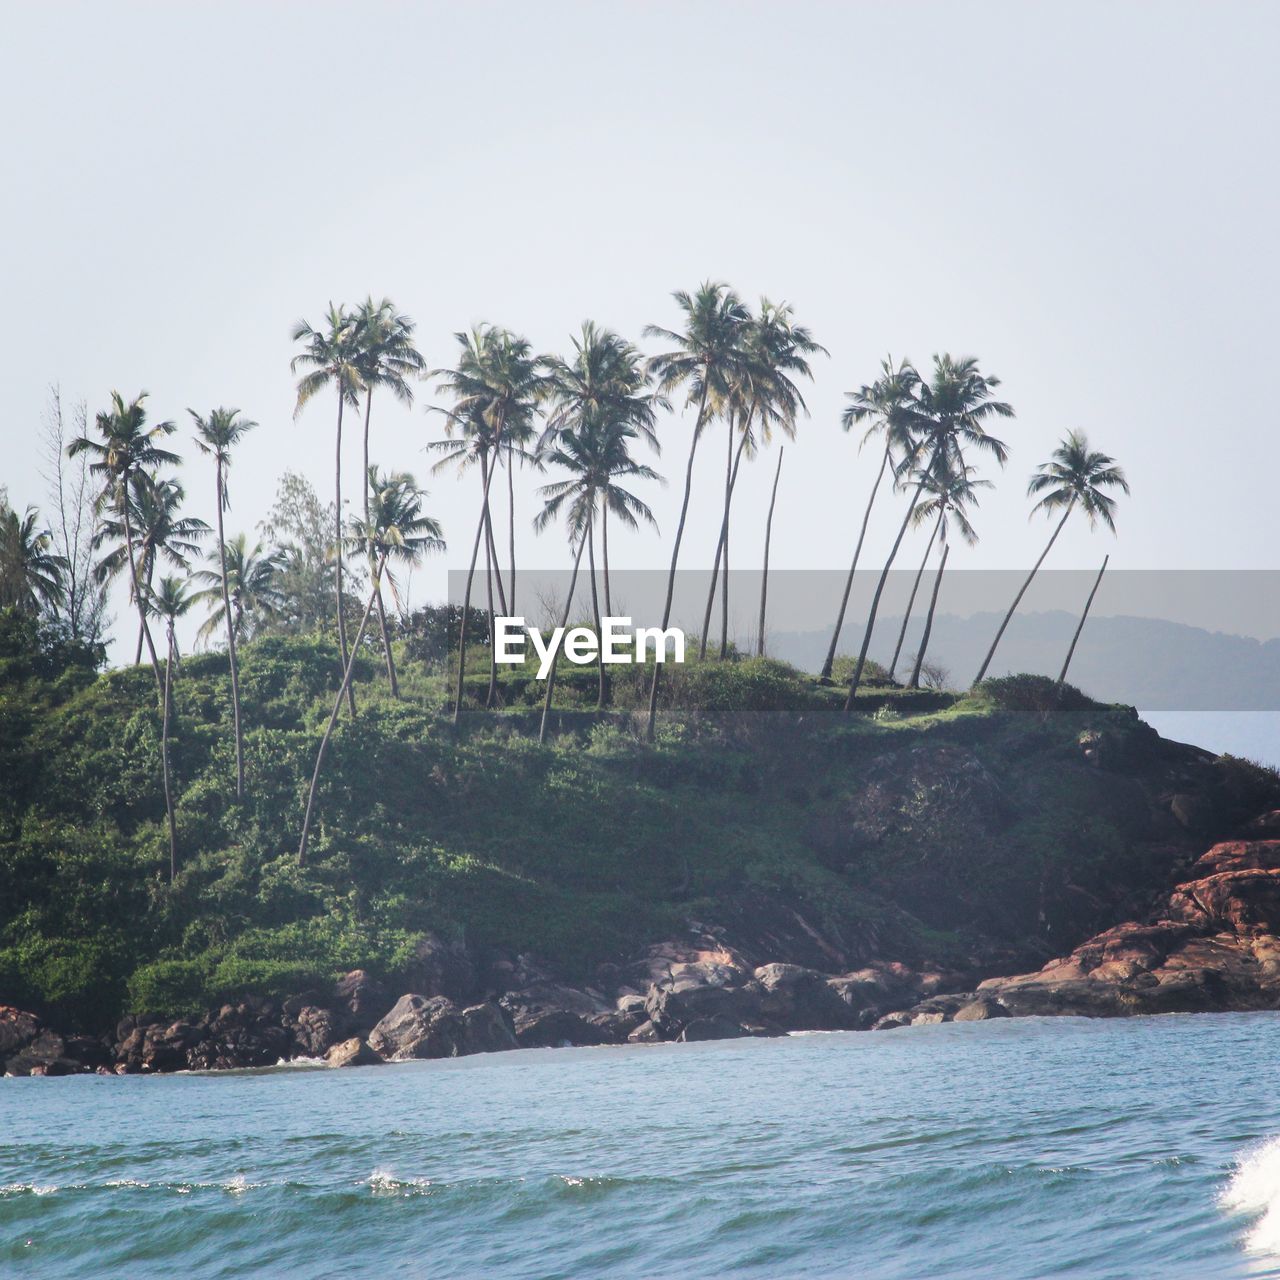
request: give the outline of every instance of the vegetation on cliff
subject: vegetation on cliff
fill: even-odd
[[[965,695],[864,684],[856,717],[839,714],[844,694],[767,658],[693,664],[670,671],[657,743],[643,743],[649,684],[641,667],[613,687],[614,709],[597,712],[595,671],[570,671],[558,686],[554,741],[538,746],[535,681],[504,672],[503,711],[468,714],[452,728],[450,667],[421,635],[399,634],[400,698],[376,680],[380,639],[366,640],[355,662],[362,681],[360,717],[340,723],[321,784],[309,865],[297,865],[297,836],[316,747],[339,685],[330,642],[269,635],[239,650],[246,783],[244,798],[234,796],[235,744],[225,654],[186,655],[173,681],[169,739],[174,812],[184,860],[170,884],[165,798],[154,764],[163,725],[147,665],[97,674],[96,653],[11,610],[0,616],[0,1000],[101,1027],[123,1011],[204,1008],[231,994],[304,991],[356,966],[390,977],[402,971],[424,931],[464,940],[477,955],[532,953],[577,977],[678,929],[689,918],[748,929],[800,910],[852,961],[872,956],[950,964],[1026,966],[1139,909],[1202,849],[1204,836],[1280,802],[1274,774],[1164,743],[1131,713],[1028,678],[993,681]],[[477,701],[487,692],[487,654],[473,654]],[[1175,817],[1173,795],[1196,797],[1191,809]]]

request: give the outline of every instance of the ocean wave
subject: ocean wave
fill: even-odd
[[[23,1195],[44,1196],[54,1194],[62,1188],[55,1184],[23,1183],[10,1183],[0,1187],[0,1197]]]
[[[1221,1206],[1229,1212],[1256,1217],[1245,1238],[1245,1244],[1250,1251],[1280,1256],[1280,1136],[1275,1136],[1254,1147],[1239,1158],[1234,1171],[1219,1197]]]

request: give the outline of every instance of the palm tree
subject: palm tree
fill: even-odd
[[[702,432],[713,413],[725,405],[744,360],[745,335],[752,316],[737,294],[722,282],[704,282],[692,296],[683,290],[672,294],[685,319],[682,331],[646,325],[645,335],[671,343],[674,349],[650,358],[649,367],[663,396],[679,388],[685,391],[685,407],[697,406],[686,468],[681,508],[673,545],[661,628],[669,626],[680,549],[690,501],[694,460]],[[654,736],[658,694],[663,664],[655,661],[650,690],[646,737],[651,742]]]
[[[28,507],[22,516],[8,506],[0,491],[0,607],[10,607],[32,616],[59,605],[64,597],[64,581],[68,566],[67,560],[54,552],[52,532],[39,527],[39,512],[33,507]]]
[[[940,588],[950,551],[950,544],[946,542],[943,546],[942,554],[935,577],[921,641],[916,655],[909,683],[909,688],[918,689],[924,662],[930,639]]]
[[[397,312],[394,304],[385,297],[377,304],[370,295],[358,309],[355,318],[356,359],[359,376],[365,387],[366,397],[363,437],[364,524],[370,526],[370,490],[367,482],[370,478],[369,445],[372,395],[375,387],[386,387],[402,404],[412,405],[414,393],[409,381],[424,374],[427,363],[412,341],[416,323],[406,315]]]
[[[1001,384],[998,378],[980,373],[975,357],[955,358],[947,354],[934,356],[931,378],[920,383],[913,412],[917,426],[916,444],[898,470],[899,480],[911,469],[919,477],[910,502],[875,589],[862,642],[844,708],[846,714],[851,712],[864,668],[885,583],[929,476],[938,479],[948,471],[963,468],[963,450],[972,448],[990,452],[1003,467],[1008,453],[1002,441],[988,434],[984,425],[993,417],[1013,417],[1013,409],[1006,403],[992,398],[993,389]]]
[[[236,796],[242,798],[244,791],[244,771],[243,740],[235,635],[229,594],[224,523],[224,513],[229,507],[226,473],[230,465],[231,450],[257,423],[242,417],[238,409],[216,408],[203,418],[193,410],[187,410],[195,423],[197,448],[215,460],[215,495],[217,540],[223,602],[223,614],[226,625],[232,697],[236,763]]]
[[[788,304],[776,304],[762,297],[759,315],[750,319],[743,337],[743,351],[726,405],[727,441],[724,507],[700,642],[700,658],[705,656],[718,573],[722,571],[720,659],[727,657],[728,642],[729,530],[731,505],[743,454],[752,457],[756,451],[755,426],[759,425],[762,442],[769,444],[774,426],[780,427],[789,440],[795,438],[797,415],[808,410],[793,377],[813,378],[808,357],[828,352],[814,340],[808,328],[793,324],[793,310]],[[738,440],[736,451],[733,444],[736,425]]]
[[[345,308],[330,303],[321,329],[314,328],[304,320],[295,325],[291,335],[293,341],[305,343],[304,349],[291,360],[290,371],[308,370],[298,382],[295,419],[313,396],[330,385],[334,386],[338,402],[335,449],[335,535],[337,619],[341,658],[345,670],[348,652],[343,601],[342,435],[344,407],[358,404],[358,394],[364,387],[360,364],[361,353],[357,341],[358,322]],[[351,713],[355,714],[354,690],[348,688],[347,696]]]
[[[663,397],[649,390],[649,375],[636,348],[618,335],[587,320],[582,326],[580,335],[571,339],[575,351],[569,362],[554,356],[543,359],[547,377],[547,425],[538,444],[538,457],[545,458],[563,432],[574,431],[583,440],[592,432],[618,435],[624,446],[631,435],[643,438],[656,452],[661,452],[656,430],[656,409],[670,407]],[[626,498],[606,485],[599,510],[605,613],[612,615],[608,541],[608,516],[611,509],[626,523],[635,526],[634,512],[628,507]],[[625,462],[631,461],[624,447]],[[588,548],[594,560],[594,546]]]
[[[413,477],[405,473],[380,474],[371,467],[366,486],[369,497],[370,522],[352,521],[352,547],[375,547],[381,530],[393,526],[399,529],[399,538],[389,549],[388,563],[397,562],[411,569],[429,552],[444,550],[445,546],[438,521],[424,515],[408,518],[403,514],[403,494],[414,487]],[[381,633],[390,689],[393,697],[399,698],[399,688],[380,585],[376,589],[375,602]],[[402,611],[396,580],[388,567],[386,572],[396,607]]]
[[[298,865],[305,865],[309,834],[318,783],[328,745],[341,709],[345,689],[351,678],[353,666],[380,587],[381,577],[390,556],[413,558],[428,550],[444,549],[438,523],[423,513],[422,504],[425,494],[416,487],[412,476],[401,473],[391,477],[373,493],[370,509],[372,523],[360,531],[367,540],[373,551],[372,586],[333,707],[319,747],[308,794],[298,853]]]
[[[150,590],[158,560],[162,557],[175,569],[187,569],[190,556],[200,551],[200,542],[210,530],[204,520],[179,515],[186,492],[178,481],[141,472],[132,479],[128,492],[140,576],[144,594]],[[128,567],[128,556],[123,519],[111,512],[102,519],[91,540],[94,550],[114,541],[115,545],[102,556],[94,570],[96,580],[103,585]],[[140,629],[135,654],[135,664],[141,660],[143,637]]]
[[[765,656],[765,642],[767,594],[771,537],[773,518],[785,447],[780,447],[766,523],[762,571],[759,617],[757,639],[757,656]]]
[[[179,460],[175,454],[159,447],[157,442],[175,430],[174,424],[167,421],[148,426],[144,407],[145,391],[126,405],[119,392],[112,392],[110,410],[97,414],[95,424],[100,440],[82,434],[68,445],[68,456],[74,457],[87,452],[92,459],[89,470],[103,478],[104,485],[97,501],[98,511],[111,507],[121,514],[132,594],[138,612],[158,691],[162,685],[156,651],[147,623],[145,602],[140,583],[129,497],[136,476],[164,465],[176,465]]]
[[[977,505],[976,489],[993,487],[989,481],[972,479],[975,469],[961,462],[957,467],[947,467],[936,475],[925,473],[922,496],[912,515],[912,523],[917,526],[932,525],[932,530],[909,596],[888,673],[890,680],[894,676],[919,587],[935,542],[940,538],[943,545],[947,542],[949,514],[953,517],[960,534],[969,545],[975,545],[978,538],[964,508],[969,504]]]
[[[1085,604],[1078,624],[1075,630],[1056,683],[1059,691],[1063,685],[1078,643],[1094,600],[1109,562],[1109,553],[1104,559]]]
[[[181,579],[167,575],[161,579],[158,587],[148,593],[148,609],[164,620],[166,632],[166,652],[162,707],[162,769],[170,852],[170,884],[176,879],[177,853],[177,837],[169,757],[169,735],[171,719],[172,678],[178,655],[175,631],[176,621],[186,613],[194,602]]]
[[[448,451],[437,467],[456,460],[465,467],[473,462],[480,464],[483,488],[480,513],[465,588],[459,644],[459,663],[453,719],[456,725],[461,715],[467,620],[476,565],[482,539],[498,576],[499,596],[503,597],[501,574],[497,568],[489,498],[492,480],[504,449],[508,450],[509,464],[517,446],[531,437],[536,407],[547,383],[528,341],[509,332],[484,325],[454,335],[461,349],[456,368],[433,370],[441,389],[453,398],[452,408],[436,410],[445,414],[449,436],[458,429],[469,441],[457,447],[451,441],[435,442],[434,447]],[[496,692],[496,667],[491,643],[489,705]],[[488,575],[490,626],[493,618],[492,577]],[[513,538],[511,581],[513,602],[515,571]],[[501,598],[503,613],[507,612],[506,598]]]
[[[232,643],[243,644],[251,637],[261,623],[280,615],[286,604],[278,581],[285,564],[285,555],[277,549],[265,550],[259,542],[249,547],[244,532],[227,539],[218,552],[209,552],[210,568],[198,570],[191,576],[204,586],[192,596],[192,602],[209,608],[209,616],[196,635],[198,643],[207,643],[218,630],[227,629]]]
[[[920,376],[906,359],[895,365],[889,356],[881,362],[881,376],[874,382],[846,395],[849,402],[842,413],[841,426],[847,432],[857,425],[868,424],[859,449],[877,435],[884,441],[881,460],[865,509],[827,653],[821,671],[821,679],[830,680],[851,590],[873,507],[885,473],[896,455],[902,459],[915,449],[917,428],[915,395]]]
[[[653,469],[634,460],[629,450],[638,433],[614,421],[605,423],[594,417],[588,417],[575,425],[560,428],[544,460],[571,473],[568,478],[545,485],[539,491],[544,499],[544,507],[535,520],[535,528],[540,532],[564,510],[570,535],[570,545],[578,547],[561,625],[566,627],[584,544],[590,548],[597,511],[613,510],[615,516],[634,529],[642,521],[657,528],[651,510],[642,500],[616,482],[620,479],[662,480]],[[545,740],[556,670],[554,659],[546,687],[539,741]],[[598,706],[606,701],[602,653],[599,666]],[[601,623],[592,566],[593,613],[598,637]]]
[[[1114,488],[1128,494],[1130,489],[1123,471],[1110,456],[1090,450],[1085,433],[1072,430],[1052,455],[1050,461],[1040,465],[1029,481],[1027,496],[1041,495],[1030,514],[1042,511],[1048,516],[1058,511],[1063,512],[1045,548],[1022,584],[1000,626],[975,679],[975,685],[984,679],[1003,635],[1023,597],[1073,511],[1079,508],[1087,515],[1091,529],[1100,522],[1114,534],[1115,499],[1103,490]]]

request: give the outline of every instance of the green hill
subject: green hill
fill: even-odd
[[[175,683],[172,737],[180,866],[170,885],[154,684],[146,666],[97,674],[91,655],[51,640],[11,613],[0,624],[0,1000],[98,1029],[126,1010],[166,1012],[208,1007],[232,995],[297,993],[357,967],[394,980],[425,931],[462,941],[482,961],[528,953],[572,979],[586,976],[699,919],[797,953],[812,942],[852,963],[873,958],[1012,970],[1048,956],[1141,909],[1213,835],[1280,801],[1275,774],[1162,741],[1127,708],[1097,705],[1068,687],[1060,700],[1046,681],[1017,676],[962,695],[868,687],[852,717],[840,714],[841,690],[822,686],[782,663],[754,659],[673,669],[657,744],[645,746],[631,728],[644,672],[614,682],[612,709],[595,712],[595,670],[562,671],[554,742],[536,743],[538,686],[524,672],[504,673],[501,711],[469,710],[455,731],[447,713],[447,672],[401,643],[401,700],[388,696],[375,648],[358,659],[358,719],[340,721],[323,777],[309,865],[298,867],[296,849],[307,783],[338,679],[332,644],[314,639],[266,639],[244,646],[240,679],[246,720],[247,797],[236,803],[225,656],[185,656]],[[481,651],[468,685],[483,695],[487,656]]]

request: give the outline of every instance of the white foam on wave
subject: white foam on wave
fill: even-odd
[[[8,1196],[22,1194],[29,1194],[37,1196],[43,1196],[56,1193],[60,1188],[54,1184],[22,1183],[12,1183],[0,1187],[0,1195]]]
[[[1230,1212],[1257,1217],[1244,1239],[1249,1251],[1280,1256],[1280,1136],[1275,1136],[1248,1151],[1238,1159],[1235,1170],[1220,1195],[1220,1205]]]
[[[425,1194],[429,1192],[432,1186],[431,1180],[426,1178],[401,1178],[392,1171],[384,1168],[376,1168],[366,1182],[373,1194],[394,1195],[404,1195]]]

